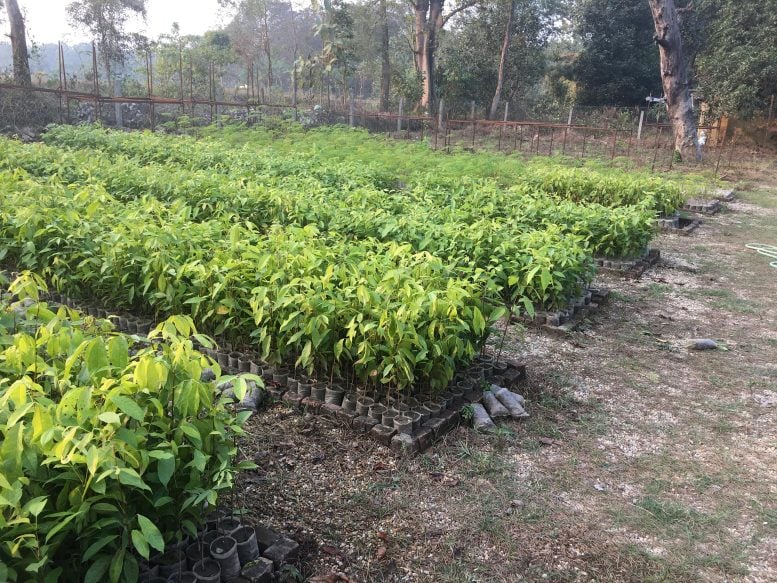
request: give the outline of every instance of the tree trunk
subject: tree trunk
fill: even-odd
[[[414,62],[417,73],[422,73],[424,68],[424,48],[426,43],[427,21],[427,16],[429,8],[429,0],[417,0],[413,2],[414,14]]]
[[[436,88],[435,79],[435,57],[437,45],[437,32],[442,26],[442,13],[444,0],[429,0],[429,14],[426,24],[426,31],[423,50],[423,61],[421,70],[423,77],[423,92],[420,107],[430,114],[434,109]]]
[[[269,34],[268,17],[268,9],[266,1],[264,4],[263,23],[263,47],[267,60],[268,73],[267,80],[268,89],[271,89],[273,84],[272,59],[271,46]]]
[[[673,126],[675,152],[682,161],[701,160],[701,152],[697,137],[697,131],[689,89],[688,68],[683,53],[677,10],[674,0],[648,0],[652,14],[656,32],[653,38],[659,47],[661,75],[668,113]]]
[[[29,65],[29,60],[26,37],[26,32],[24,19],[18,5],[17,0],[6,0],[7,10],[10,23],[10,37],[12,48],[13,70],[14,80],[16,84],[28,86],[31,85],[31,77]]]
[[[381,80],[380,111],[388,111],[389,107],[391,74],[389,51],[390,47],[389,42],[389,32],[387,8],[387,0],[379,0],[379,12],[381,31]]]
[[[498,108],[499,108],[504,81],[504,73],[510,45],[511,43],[513,31],[513,16],[515,9],[515,4],[516,0],[511,0],[505,29],[505,33],[499,62],[497,82],[495,93],[493,97],[489,114],[489,119],[493,119],[496,117]]]

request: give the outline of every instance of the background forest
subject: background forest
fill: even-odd
[[[468,114],[474,100],[478,117],[501,117],[508,101],[511,118],[560,116],[572,106],[644,106],[646,97],[663,95],[651,12],[647,0],[448,0],[328,0],[302,4],[277,0],[221,0],[226,24],[198,36],[183,36],[174,24],[169,33],[153,39],[125,31],[128,15],[145,15],[145,0],[78,0],[68,4],[71,25],[96,40],[105,91],[130,95],[145,94],[146,52],[153,54],[154,94],[175,97],[180,89],[181,51],[194,93],[207,96],[211,63],[221,92],[229,98],[252,92],[269,103],[287,98],[296,86],[301,97],[327,105],[352,95],[375,110],[394,110],[403,98],[406,110],[434,112],[441,97],[450,110]],[[695,0],[679,11],[694,95],[705,100],[715,111],[746,118],[767,111],[770,95],[777,91],[777,0],[738,2],[731,0]],[[34,83],[57,85],[58,47],[53,43],[33,46],[29,65]],[[91,80],[91,44],[64,46],[65,67],[73,81]],[[11,45],[0,43],[0,70],[10,75],[12,67]],[[3,29],[8,19],[2,9]]]

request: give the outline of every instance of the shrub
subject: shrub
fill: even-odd
[[[231,486],[236,470],[234,436],[240,435],[247,413],[232,415],[224,401],[215,397],[214,385],[199,381],[202,368],[211,364],[193,348],[190,336],[197,333],[190,319],[176,316],[157,326],[147,347],[129,337],[113,332],[111,325],[62,306],[56,311],[38,296],[45,287],[41,279],[26,273],[10,284],[10,291],[0,301],[0,579],[52,581],[137,581],[138,555],[148,557],[186,533],[195,533],[205,506],[216,504],[220,492]]]

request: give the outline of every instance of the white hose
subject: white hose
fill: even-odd
[[[770,258],[775,259],[775,261],[770,262],[770,266],[777,269],[777,246],[758,243],[750,243],[746,244],[746,248],[750,249],[755,250],[760,254]]]

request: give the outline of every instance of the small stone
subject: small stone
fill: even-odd
[[[423,428],[428,429],[432,431],[433,439],[437,439],[444,434],[444,421],[439,418],[433,418],[423,423]],[[393,441],[392,446],[393,448]]]
[[[275,567],[278,568],[289,560],[297,555],[299,548],[298,543],[286,537],[281,537],[271,546],[264,551],[263,556],[272,561]]]
[[[418,444],[417,440],[410,436],[405,434],[397,434],[392,438],[391,445],[391,449],[396,453],[402,455],[412,455],[418,452]]]
[[[266,558],[262,557],[254,561],[251,561],[248,565],[243,568],[241,572],[241,576],[251,583],[274,583],[274,566],[272,561]]]
[[[320,414],[328,418],[333,419],[337,419],[337,413],[342,409],[339,405],[328,403],[324,403],[320,409]]]
[[[303,397],[302,397],[295,393],[289,392],[285,392],[282,398],[282,401],[288,404],[293,407],[297,408],[300,407]]]
[[[392,439],[396,433],[396,431],[393,427],[389,427],[379,424],[373,427],[370,431],[371,436],[377,441],[381,444],[385,446],[390,446]]]
[[[281,534],[267,527],[266,527],[260,525],[255,527],[255,534],[258,546],[259,546],[260,552],[263,552],[277,542],[281,538]]]
[[[369,430],[365,428],[365,423],[368,417],[364,416],[358,416],[354,418],[352,425],[353,428],[358,431],[366,431]]]
[[[718,348],[718,344],[714,340],[710,339],[693,339],[689,342],[688,347],[693,350],[713,350]]]
[[[419,451],[422,452],[430,448],[433,440],[433,433],[431,429],[424,427],[419,430],[416,434],[415,437],[418,444]]]
[[[310,412],[314,414],[318,414],[320,410],[322,403],[316,400],[309,397],[302,398],[301,405],[303,406]]]
[[[348,411],[340,407],[336,415],[339,422],[340,422],[345,426],[350,428],[353,427],[353,423],[357,416],[357,413]]]
[[[476,431],[485,432],[492,432],[496,430],[496,426],[483,405],[481,404],[472,404],[473,416],[473,426]]]

